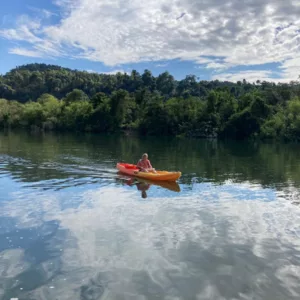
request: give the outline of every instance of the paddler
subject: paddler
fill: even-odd
[[[143,157],[138,161],[137,166],[140,170],[140,171],[145,172],[151,172],[156,173],[155,169],[153,168],[149,159],[148,160],[148,155],[149,154],[145,153],[141,156]]]

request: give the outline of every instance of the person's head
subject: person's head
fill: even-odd
[[[142,194],[142,198],[147,198],[147,194],[146,191],[142,191],[141,196]]]
[[[147,160],[148,158],[148,154],[146,153],[145,152],[142,156],[143,161],[144,160]]]

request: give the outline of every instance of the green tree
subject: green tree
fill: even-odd
[[[62,123],[63,125],[66,129],[71,130],[89,130],[88,122],[90,119],[91,113],[92,115],[93,108],[91,103],[87,101],[78,101],[72,103],[64,108],[62,118],[63,116]]]
[[[89,121],[92,127],[93,131],[100,132],[108,132],[113,131],[113,118],[111,114],[111,105],[110,100],[109,98],[105,98],[97,107],[92,113]]]
[[[157,135],[166,135],[170,134],[169,125],[170,124],[169,119],[168,111],[167,111],[165,106],[164,103],[160,102],[155,102],[153,103],[147,107],[145,114],[141,122],[140,126],[140,130],[142,134]]]
[[[284,115],[283,111],[279,111],[278,113],[274,115],[271,119],[265,121],[263,125],[261,127],[261,137],[267,139],[273,139],[284,138],[286,134],[286,119]]]
[[[163,95],[172,96],[175,88],[175,82],[174,77],[167,72],[164,72],[158,76],[156,83],[157,84],[157,88]]]
[[[243,139],[251,137],[253,134],[258,132],[260,128],[259,124],[258,119],[253,116],[248,108],[246,108],[246,109],[240,112],[236,113],[232,115],[227,123],[226,123],[222,132],[222,136],[237,139]]]
[[[55,97],[49,94],[43,94],[38,100],[37,102],[42,105],[42,107],[44,118],[43,128],[52,130],[56,127],[60,126],[60,122],[59,120],[61,117],[62,107],[62,103]]]
[[[150,71],[146,69],[142,75],[142,79],[143,83],[144,86],[149,88],[150,90],[154,90],[155,86],[156,82],[155,84],[155,79],[152,75],[151,71]]]
[[[42,127],[43,122],[46,120],[43,110],[43,106],[39,103],[35,102],[28,102],[24,104],[24,119],[25,125],[30,126],[34,125],[40,127]]]
[[[130,100],[128,92],[124,90],[118,90],[112,94],[111,101],[111,113],[114,119],[114,128],[117,129],[121,127],[125,120],[125,118]]]
[[[295,140],[300,140],[300,99],[298,98],[294,98],[294,99],[288,102],[287,109],[287,117],[288,127],[287,129],[288,133],[287,133],[289,138]]]
[[[98,92],[100,93],[97,93],[91,98],[91,102],[94,108],[96,108],[103,103],[107,101],[107,97],[108,98],[106,94],[102,92]]]
[[[78,89],[74,89],[72,92],[68,93],[65,99],[64,98],[64,102],[68,105],[74,102],[84,101],[88,101],[89,99],[89,98],[83,91]]]
[[[207,112],[208,114],[212,114],[216,112],[217,99],[217,95],[215,91],[211,91],[208,96],[207,99]]]

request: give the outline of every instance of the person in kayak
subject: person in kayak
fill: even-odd
[[[156,173],[155,169],[153,168],[149,159],[148,160],[148,155],[149,154],[145,153],[141,156],[143,157],[138,161],[137,166],[138,167],[140,171],[145,172],[151,172]]]

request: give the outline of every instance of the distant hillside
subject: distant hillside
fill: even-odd
[[[36,71],[40,71],[40,72],[52,70],[59,71],[61,70],[72,71],[71,69],[55,65],[41,64],[36,63],[34,64],[28,64],[20,66],[18,66],[10,71],[11,72],[26,70],[32,72]]]
[[[109,94],[119,89],[123,89],[131,93],[144,89],[158,93],[167,99],[173,97],[187,97],[191,96],[201,98],[206,97],[209,91],[216,89],[226,89],[233,95],[237,97],[251,90],[274,86],[274,83],[253,84],[245,81],[236,83],[228,82],[221,82],[217,80],[211,81],[198,81],[195,75],[187,75],[185,79],[178,81],[166,71],[155,78],[150,71],[146,70],[141,74],[134,70],[129,75],[120,73],[113,75],[90,73],[61,67],[56,65],[36,64],[29,64],[22,66],[16,67],[0,78],[0,98],[19,101],[23,103],[30,100],[34,101],[44,93],[49,93],[59,98],[63,97],[74,89],[82,89],[87,95],[92,96],[98,92]]]

